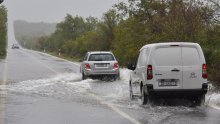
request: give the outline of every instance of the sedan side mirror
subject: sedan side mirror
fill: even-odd
[[[0,0],[0,5],[3,1],[5,0]]]
[[[129,64],[128,63],[127,68],[131,70],[135,70],[136,68],[135,64]]]

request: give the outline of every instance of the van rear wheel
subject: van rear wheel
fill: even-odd
[[[145,104],[149,103],[149,96],[145,93],[144,88],[144,86],[142,86],[141,91],[141,95],[142,105],[147,105]]]
[[[205,94],[201,96],[200,95],[197,101],[197,105],[199,106],[203,106],[205,103]]]
[[[193,106],[203,106],[205,103],[205,93],[204,95],[198,96],[194,98],[192,102],[193,102]]]

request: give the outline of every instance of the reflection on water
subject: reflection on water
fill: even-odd
[[[3,93],[5,92],[0,90],[0,124],[5,124],[5,103],[6,93]]]
[[[6,109],[5,104],[7,92],[5,89],[7,80],[7,61],[5,59],[3,60],[0,59],[0,69],[1,67],[0,76],[0,88],[1,86],[0,93],[0,124],[5,124],[5,107]]]

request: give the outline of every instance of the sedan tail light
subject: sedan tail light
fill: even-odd
[[[153,78],[153,70],[152,65],[148,65],[147,70],[147,79],[150,80]]]
[[[85,66],[86,71],[87,70],[91,69],[90,64],[86,63]]]
[[[205,79],[209,78],[208,77],[207,70],[207,66],[208,65],[204,64],[202,66],[202,77]]]
[[[116,69],[120,68],[119,67],[119,64],[118,63],[114,63],[114,64],[113,68]]]

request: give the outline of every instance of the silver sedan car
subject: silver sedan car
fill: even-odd
[[[84,80],[88,78],[102,78],[100,79],[106,78],[110,78],[115,80],[120,78],[119,66],[118,61],[117,61],[112,52],[100,51],[95,51],[93,52],[87,52],[81,65],[81,70],[80,68],[82,75],[82,79]]]

